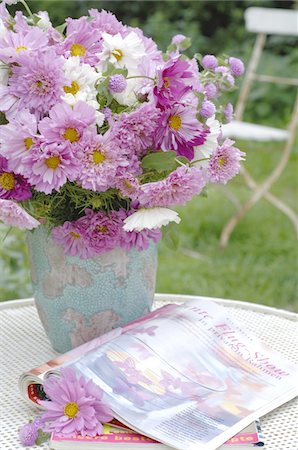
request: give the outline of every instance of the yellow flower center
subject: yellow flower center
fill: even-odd
[[[8,191],[13,189],[15,185],[15,183],[14,174],[5,172],[1,174],[0,179],[0,185],[3,189]]]
[[[224,166],[226,162],[225,158],[224,157],[220,157],[222,158],[219,158],[218,162],[220,166]]]
[[[29,150],[33,144],[34,142],[32,138],[30,137],[28,137],[24,139],[24,143],[26,150]]]
[[[71,231],[69,234],[70,236],[76,239],[80,238],[81,236],[79,233]]]
[[[163,85],[166,89],[167,88],[170,86],[170,77],[164,77],[163,79],[164,81]]]
[[[171,116],[168,121],[170,127],[175,130],[177,131],[181,128],[182,124],[182,120],[181,120],[180,116],[179,116],[173,115],[175,116]]]
[[[65,140],[69,140],[71,143],[76,142],[79,140],[79,135],[78,131],[74,128],[66,128],[64,132],[63,136]]]
[[[70,49],[72,57],[73,56],[85,56],[86,52],[86,48],[83,45],[79,44],[73,44]]]
[[[46,164],[48,168],[56,170],[55,169],[60,165],[61,161],[60,158],[57,156],[52,156],[45,160],[45,164]]]
[[[97,225],[95,228],[97,232],[102,233],[106,233],[108,232],[108,228],[106,226],[102,225]]]
[[[92,155],[94,164],[98,165],[102,163],[105,159],[105,157],[99,150],[95,150]]]
[[[73,418],[76,417],[76,416],[79,411],[79,407],[77,403],[74,402],[70,402],[66,404],[64,408],[64,414],[68,416],[69,418]]]
[[[28,50],[28,47],[24,46],[20,45],[22,46],[18,46],[16,49],[17,54],[18,53],[25,50]]]
[[[80,88],[77,82],[76,81],[72,81],[71,86],[64,86],[63,88],[65,93],[69,93],[73,95],[77,94],[79,92]]]
[[[121,49],[114,49],[112,53],[112,54],[118,62],[119,61],[123,58],[123,53]]]

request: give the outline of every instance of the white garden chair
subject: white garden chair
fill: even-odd
[[[273,76],[258,74],[257,69],[266,41],[267,35],[285,35],[298,36],[298,11],[282,9],[252,7],[245,10],[245,21],[246,29],[250,32],[257,33],[256,39],[251,58],[247,68],[235,111],[235,120],[228,124],[223,126],[223,136],[252,141],[285,141],[279,162],[267,178],[261,184],[257,184],[249,172],[245,168],[240,169],[246,184],[252,191],[252,195],[237,211],[230,219],[223,228],[220,239],[220,246],[223,248],[227,246],[232,232],[239,221],[262,197],[266,198],[269,202],[285,214],[292,222],[298,235],[298,218],[294,211],[282,201],[268,191],[280,176],[286,166],[294,143],[298,120],[298,95],[297,90],[298,78],[288,78],[281,76]],[[286,130],[248,123],[242,121],[251,86],[254,81],[293,86],[296,93],[296,98],[290,120]]]

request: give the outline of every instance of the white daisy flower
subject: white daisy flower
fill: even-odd
[[[201,167],[208,165],[208,160],[205,158],[209,158],[218,146],[218,138],[221,133],[221,126],[218,120],[215,119],[215,116],[210,117],[212,118],[207,119],[206,123],[209,129],[209,133],[208,134],[205,142],[201,145],[194,148],[194,155],[193,162],[198,160],[203,159],[205,160],[198,162],[194,164]]]
[[[157,207],[152,208],[142,208],[128,217],[124,221],[125,225],[123,226],[124,230],[128,232],[133,231],[141,231],[145,229],[150,229],[160,228],[165,225],[167,225],[171,222],[179,223],[181,220],[177,212],[167,208]]]
[[[100,62],[98,67],[100,71],[106,70],[107,64],[109,62],[120,68],[126,67],[129,71],[134,69],[138,64],[141,58],[146,55],[145,49],[142,41],[135,32],[132,32],[123,38],[119,33],[115,35],[111,35],[107,33],[102,33],[103,42],[102,45],[103,49],[101,53],[98,54]]]

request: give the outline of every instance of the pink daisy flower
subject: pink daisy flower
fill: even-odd
[[[7,158],[8,162],[8,169],[26,176],[26,163],[29,159],[30,150],[36,141],[37,137],[37,121],[35,116],[29,113],[29,111],[24,109],[20,111],[15,119],[11,120],[8,124],[0,126],[0,154]]]
[[[4,199],[25,200],[31,198],[32,196],[29,183],[20,175],[18,175],[8,170],[7,164],[7,160],[0,156],[0,198]]]
[[[95,109],[83,101],[79,101],[73,108],[65,103],[55,105],[49,112],[49,117],[43,119],[39,124],[39,130],[43,137],[49,141],[64,142],[74,145],[81,141],[84,130],[92,125],[95,125],[96,116],[95,113]]]
[[[122,23],[116,17],[113,13],[103,10],[99,11],[96,9],[91,9],[88,11],[90,16],[93,20],[91,22],[91,27],[95,30],[101,33],[105,32],[111,35],[115,35],[122,32],[125,28]]]
[[[13,201],[10,200],[0,199],[0,219],[5,225],[17,227],[21,229],[30,229],[30,230],[39,226],[40,222],[27,213],[22,207]]]
[[[103,428],[102,423],[110,420],[114,417],[111,410],[106,404],[101,401],[103,393],[101,389],[94,384],[92,380],[86,381],[83,377],[77,378],[75,372],[70,368],[63,368],[60,372],[60,377],[52,376],[45,380],[44,385],[44,390],[51,401],[41,401],[39,402],[46,410],[42,417],[48,424],[43,428],[49,432],[55,432],[65,436],[70,436],[74,434],[80,434],[83,436],[94,436],[97,434],[102,434]]]
[[[82,62],[95,66],[99,61],[97,54],[101,51],[102,47],[101,40],[101,33],[93,27],[87,17],[82,17],[78,19],[72,19],[70,18],[66,19],[67,27],[67,35],[63,43],[58,46],[57,49],[58,53],[64,55],[67,59],[71,56],[79,56]]]
[[[0,60],[6,63],[18,62],[21,55],[25,53],[30,53],[36,51],[41,51],[46,49],[48,44],[48,40],[46,34],[40,29],[36,27],[31,27],[29,32],[20,32],[16,33],[12,31],[7,31],[4,35],[0,40]]]
[[[140,251],[144,250],[148,248],[151,242],[157,243],[162,238],[162,234],[160,229],[153,229],[151,230],[148,229],[140,231],[135,231],[127,232],[123,233],[121,242],[120,243],[121,247],[127,250],[134,248],[138,249]]]
[[[159,126],[157,127],[154,139],[156,149],[160,148],[165,151],[170,150],[174,150],[179,155],[185,156],[190,160],[192,160],[194,155],[194,146],[204,144],[206,132],[203,126],[196,118],[197,111],[194,107],[186,106],[181,104],[177,104],[170,108],[163,111],[159,121]]]
[[[69,256],[79,256],[83,259],[92,258],[95,254],[93,250],[85,236],[83,227],[80,227],[76,222],[72,222],[66,221],[63,225],[56,227],[52,229],[51,235],[53,239],[57,244],[62,246],[66,255]]]
[[[31,157],[31,173],[29,177],[32,185],[34,185],[36,190],[49,194],[54,190],[58,191],[68,180],[73,181],[75,180],[80,169],[78,161],[73,155],[70,145],[66,142],[62,143],[52,142],[54,143],[40,143],[35,145]]]
[[[239,149],[233,146],[234,143],[235,142],[227,138],[222,145],[218,147],[211,157],[209,163],[209,171],[210,181],[214,183],[220,183],[225,184],[232,178],[239,173],[240,169],[240,162],[245,158],[245,153],[240,151]]]
[[[10,93],[20,98],[19,108],[28,108],[33,113],[46,114],[49,109],[60,101],[60,98],[63,93],[63,87],[66,83],[63,72],[64,59],[58,57],[53,49],[50,49],[46,52],[36,52],[29,57],[24,56],[19,58],[19,64],[12,68],[13,73],[10,79]]]
[[[123,157],[117,145],[114,141],[113,136],[108,132],[104,135],[97,134],[95,132],[86,133],[81,144],[82,149],[78,156],[80,163],[80,170],[78,174],[77,181],[83,188],[101,192],[106,190],[114,185],[118,168],[128,166],[129,162]]]
[[[115,186],[120,192],[122,197],[124,198],[128,198],[136,201],[140,186],[138,179],[127,173],[127,171],[121,171],[117,176],[115,184]]]

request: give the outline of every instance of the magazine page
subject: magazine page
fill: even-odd
[[[150,321],[132,327],[120,336],[92,351],[74,363],[73,367],[85,376],[93,379],[105,392],[105,400],[112,408],[116,417],[140,433],[145,434],[159,441],[182,450],[197,449],[207,450],[215,449],[257,418],[295,396],[296,388],[295,366],[290,363],[258,341],[245,331],[243,325],[231,319],[224,308],[210,301],[194,300],[167,310],[156,311]]]
[[[59,354],[54,358],[37,367],[31,369],[22,374],[19,379],[19,389],[24,398],[30,403],[34,403],[37,407],[42,408],[38,403],[38,400],[46,400],[46,397],[42,387],[44,379],[51,375],[58,373],[58,369],[63,366],[65,366],[81,357],[90,351],[98,347],[104,343],[113,339],[138,324],[149,320],[157,314],[155,312],[151,312],[123,326],[116,328],[105,334],[83,344],[75,348],[64,354]],[[175,306],[171,304],[166,304],[158,310],[170,310]]]

